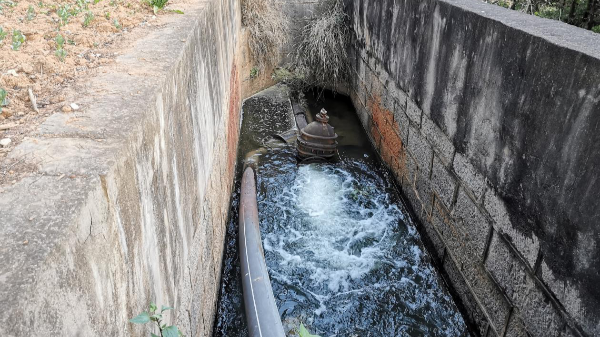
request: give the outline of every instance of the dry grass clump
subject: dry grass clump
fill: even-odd
[[[288,28],[286,16],[282,12],[282,7],[279,0],[242,0],[242,23],[249,31],[249,47],[253,58],[259,69],[263,69],[267,66],[274,66],[280,61],[280,51],[287,40],[288,32]]]
[[[342,0],[322,0],[313,17],[308,20],[301,33],[294,57],[294,64],[295,72],[307,86],[328,87],[335,89],[338,85],[346,83],[349,78],[350,70],[348,58],[348,48],[351,36],[350,25],[350,18],[344,11]]]

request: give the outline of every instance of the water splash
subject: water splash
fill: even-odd
[[[284,309],[283,318],[298,317],[318,331],[327,335],[451,335],[464,334],[464,323],[432,267],[414,226],[407,218],[406,210],[401,210],[396,196],[384,176],[377,174],[369,164],[358,160],[349,160],[336,164],[314,164],[303,166],[285,165],[283,160],[277,161],[277,169],[268,158],[260,174],[263,190],[259,197],[259,211],[269,219],[261,223],[267,260],[280,308]],[[380,325],[366,325],[366,321],[383,317],[395,318],[393,328]],[[287,182],[274,182],[283,176],[288,176]],[[279,189],[266,189],[272,183]]]

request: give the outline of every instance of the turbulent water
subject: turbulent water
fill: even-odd
[[[370,147],[347,100],[327,100],[320,102],[312,99],[313,110],[322,105],[329,110],[332,124],[340,136],[340,161],[332,164],[297,165],[292,146],[268,148],[260,152],[257,175],[259,216],[264,249],[275,296],[287,334],[293,335],[301,322],[313,333],[325,336],[430,336],[467,334],[463,319],[430,261],[418,234],[387,173],[380,165]],[[247,335],[241,300],[241,287],[237,251],[237,211],[237,194],[234,194],[221,298],[215,331],[216,335]],[[262,139],[262,133],[272,132],[271,128],[280,128],[284,123],[270,122],[271,126],[255,126],[248,138]],[[251,114],[252,102],[244,106],[245,114]]]

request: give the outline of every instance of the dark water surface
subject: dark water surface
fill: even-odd
[[[326,97],[320,101],[308,96],[310,111],[314,114],[323,107],[329,111],[331,122],[339,136],[340,161],[332,164],[297,165],[294,146],[265,146],[264,141],[272,134],[290,129],[292,116],[287,99],[275,88],[244,101],[244,116],[240,138],[240,162],[250,151],[256,151],[253,158],[258,160],[258,204],[264,250],[275,296],[287,335],[293,335],[302,322],[312,333],[327,336],[426,336],[467,335],[466,326],[443,282],[432,265],[409,214],[392,183],[393,179],[380,164],[347,97]],[[244,317],[237,237],[237,222],[239,195],[239,180],[237,180],[231,206],[220,298],[214,332],[215,336],[244,336],[248,334]],[[237,179],[243,166],[239,161]]]

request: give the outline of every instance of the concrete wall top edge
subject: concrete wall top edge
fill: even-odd
[[[500,6],[487,3],[477,0],[438,0],[440,4],[445,4],[449,6],[456,7],[468,12],[499,22],[507,26],[546,40],[551,43],[583,53],[598,59],[600,59],[600,34],[555,20],[543,18],[523,13],[519,11],[507,9]]]

